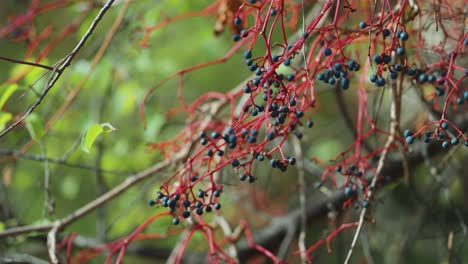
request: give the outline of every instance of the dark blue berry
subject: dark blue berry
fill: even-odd
[[[442,122],[441,127],[444,129],[448,129],[448,123],[444,122]]]
[[[270,160],[270,165],[274,168],[276,168],[277,162],[277,160],[273,158],[273,159]]]
[[[235,25],[239,25],[243,22],[242,21],[239,17],[235,17],[233,22]]]
[[[200,190],[199,190],[197,194],[197,195],[199,198],[203,198],[205,194],[204,191]]]
[[[176,204],[176,201],[173,199],[169,199],[167,200],[167,204],[170,208],[174,208]]]
[[[345,196],[348,197],[352,196],[353,192],[353,191],[350,187],[346,187],[344,191]]]
[[[256,78],[252,81],[253,85],[258,86],[260,84],[261,80],[261,78],[259,77],[257,78]]]
[[[459,143],[459,139],[457,138],[452,138],[451,143],[453,145],[458,145]]]
[[[201,215],[203,214],[203,209],[201,208],[197,208],[195,211],[196,214]]]
[[[336,71],[341,71],[342,70],[342,66],[340,62],[339,64],[338,62],[333,65],[333,70]]]
[[[275,16],[277,14],[277,10],[273,8],[270,10],[270,15],[273,16]]]
[[[400,39],[404,41],[408,40],[409,36],[407,32],[401,32],[399,36]]]
[[[298,118],[302,118],[304,115],[303,111],[298,110],[297,112],[296,110],[295,116]]]
[[[376,82],[376,85],[380,87],[383,86],[385,86],[386,80],[385,82],[385,78],[381,77],[379,77]]]
[[[423,73],[418,76],[418,81],[419,83],[423,83],[427,81],[427,75]]]
[[[253,60],[252,59],[248,59],[247,61],[246,59],[246,64],[247,66],[251,66],[253,64]]]
[[[157,192],[157,198],[159,199],[161,199],[166,196],[161,192]]]
[[[332,54],[332,50],[329,48],[325,48],[323,52],[323,55],[326,56],[330,56]]]
[[[288,159],[289,163],[289,164],[294,166],[296,163],[296,158],[292,157]]]
[[[369,80],[373,83],[375,83],[376,82],[378,77],[376,76],[378,75],[372,74],[371,74],[369,78]]]
[[[405,49],[402,47],[398,47],[396,51],[397,55],[401,56],[405,54]]]
[[[212,138],[214,139],[218,139],[220,135],[220,134],[216,132],[212,132],[211,135]]]
[[[230,143],[236,142],[237,138],[236,135],[232,134],[230,135],[229,136],[227,141]]]
[[[404,137],[408,137],[413,135],[410,129],[406,129],[403,134]]]
[[[459,106],[460,105],[464,103],[464,101],[462,97],[457,97],[456,102]]]
[[[200,144],[202,145],[206,145],[208,142],[209,141],[205,138],[203,138],[200,140]]]
[[[353,70],[356,66],[357,62],[356,64],[356,61],[352,60],[350,60],[347,62],[347,66],[349,70]]]
[[[398,73],[393,71],[390,71],[389,76],[390,79],[396,79],[398,77]]]
[[[368,208],[369,204],[368,200],[364,200],[362,203],[363,208]]]
[[[405,140],[408,144],[412,144],[414,142],[414,138],[411,136],[407,136],[405,139]]]
[[[213,151],[210,149],[209,149],[205,152],[206,154],[206,155],[210,157],[213,156]]]
[[[235,159],[231,162],[231,165],[234,167],[238,167],[240,164],[239,160]]]
[[[257,116],[258,115],[258,111],[256,108],[252,110],[251,115],[253,116]]]
[[[295,76],[295,75],[290,73],[289,75],[288,73],[287,80],[291,82],[292,81],[294,80]]]
[[[303,135],[301,132],[297,131],[294,133],[295,135],[298,139],[302,139]]]
[[[215,190],[213,193],[213,194],[215,197],[219,197],[221,194],[221,190]]]
[[[206,206],[206,210],[205,208],[206,212],[211,212],[212,210],[211,206],[207,205],[209,206]]]
[[[184,218],[186,218],[190,217],[190,211],[185,211],[182,213],[182,217]]]
[[[183,205],[183,206],[187,208],[188,207],[192,204],[191,203],[189,200],[184,200]]]
[[[221,204],[220,203],[216,203],[214,206],[215,209],[217,210],[221,209]]]
[[[154,206],[156,203],[153,199],[149,199],[148,201],[148,205],[150,206]]]
[[[239,177],[240,182],[241,181],[245,181],[247,179],[247,175],[243,174],[242,173]]]
[[[172,224],[174,225],[178,225],[180,221],[179,222],[179,218],[175,218],[172,220]]]
[[[435,76],[431,74],[432,75],[428,75],[427,77],[427,81],[431,83],[433,83],[436,79],[436,77]]]
[[[275,138],[275,134],[274,131],[270,131],[267,135],[267,139],[269,140],[273,140]]]
[[[240,40],[240,36],[237,34],[235,34],[232,36],[232,40],[236,42]]]
[[[362,21],[362,22],[359,23],[359,28],[362,29],[366,28],[367,26],[367,24],[366,23]]]
[[[297,102],[294,98],[291,98],[289,102],[290,102],[290,106],[296,106]],[[467,96],[468,98],[468,95]]]
[[[348,89],[349,87],[350,82],[348,78],[342,78],[341,81],[341,88],[344,90]]]
[[[415,69],[411,68],[408,68],[406,73],[410,76],[412,76],[416,74],[416,73]]]
[[[190,179],[191,182],[193,182],[197,181],[198,177],[196,176],[191,176]]]
[[[217,153],[218,156],[223,156],[224,155],[224,151],[222,150],[218,150]]]
[[[372,58],[375,63],[379,64],[383,61],[382,60],[381,56],[376,54],[377,55],[372,56],[374,57]]]
[[[389,29],[385,28],[382,32],[384,37],[386,37],[390,36],[391,32]]]
[[[312,120],[308,120],[306,124],[306,125],[308,128],[312,128],[314,124]]]
[[[250,175],[248,177],[248,182],[250,183],[254,183],[255,181],[256,180],[254,176]]]
[[[386,53],[383,57],[383,62],[386,64],[390,63],[391,59],[392,58],[388,55]]]
[[[287,59],[282,63],[286,66],[290,66],[291,65],[291,61],[288,57],[288,59]]]
[[[449,142],[448,141],[444,141],[443,143],[442,141],[442,148],[448,148],[449,146]]]
[[[436,90],[436,95],[439,97],[444,95],[445,93],[446,92],[442,89],[438,88]]]

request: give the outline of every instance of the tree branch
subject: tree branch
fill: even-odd
[[[37,67],[49,70],[50,71],[55,71],[55,69],[56,68],[45,65],[37,63],[30,62],[18,60],[2,56],[0,56],[0,60],[2,60],[12,62],[14,63],[28,65]]]

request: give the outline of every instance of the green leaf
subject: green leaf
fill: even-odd
[[[0,221],[0,232],[5,230],[5,223]]]
[[[91,148],[98,136],[102,134],[103,133],[108,133],[116,131],[117,129],[112,126],[111,124],[107,123],[104,123],[100,124],[94,124],[89,128],[84,136],[84,140],[82,140],[81,145],[82,150],[87,153],[89,153]]]
[[[26,122],[26,127],[32,139],[36,141],[40,141],[44,134],[44,125],[42,121],[37,114],[33,113],[28,116],[27,116],[25,120]]]
[[[6,87],[2,88],[0,88],[1,93],[0,102],[0,108],[1,110],[11,95],[18,89],[18,85],[15,83],[13,84],[11,84]]]
[[[12,118],[12,114],[10,113],[4,112],[0,112],[0,131],[3,131],[5,127],[5,126]]]

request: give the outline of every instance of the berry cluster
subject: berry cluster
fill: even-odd
[[[172,221],[173,225],[178,225],[180,222],[180,217],[185,218],[185,219],[190,217],[192,212],[200,216],[205,212],[209,213],[213,211],[213,207],[216,211],[217,210],[221,209],[221,205],[218,201],[220,196],[222,192],[222,189],[217,189],[212,191],[210,196],[207,192],[202,190],[198,190],[197,194],[195,199],[190,199],[191,194],[187,193],[181,194],[165,194],[161,191],[157,193],[155,200],[151,199],[147,202],[151,207],[159,203],[164,207],[168,208],[170,212],[173,212],[175,216]],[[191,176],[190,181],[195,182],[198,180],[197,176]]]

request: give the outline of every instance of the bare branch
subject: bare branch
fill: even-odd
[[[59,226],[60,228],[60,223],[59,221],[55,221],[52,228],[48,234],[47,237],[47,243],[48,251],[50,262],[54,264],[58,264],[59,262],[56,255],[56,237]]]
[[[14,63],[28,65],[37,67],[49,70],[49,71],[53,71],[55,70],[54,67],[52,67],[45,65],[37,63],[23,61],[10,58],[4,57],[5,56],[0,56],[0,60],[2,60],[12,62]]]

